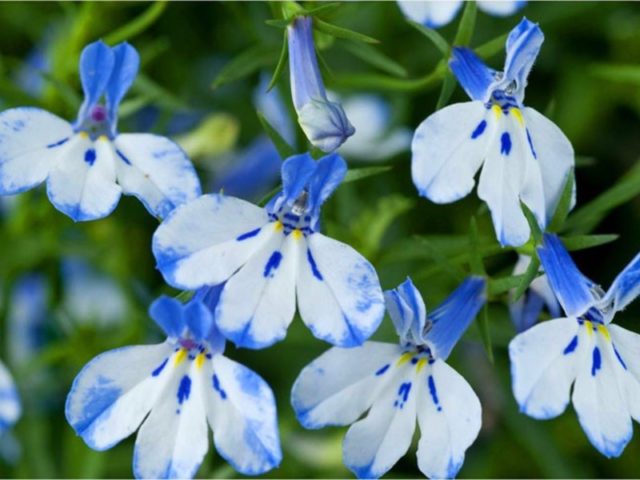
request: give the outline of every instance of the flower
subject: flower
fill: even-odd
[[[207,421],[214,433],[214,442],[218,453],[240,473],[251,476],[266,472],[279,464],[281,457],[274,396],[270,388],[260,376],[243,366],[223,356],[224,340],[215,326],[210,312],[203,302],[207,296],[215,298],[220,289],[198,291],[192,301],[185,305],[168,297],[160,297],[150,306],[150,315],[169,337],[165,342],[157,345],[130,346],[103,353],[89,362],[75,379],[66,402],[66,416],[69,423],[90,447],[100,451],[108,449],[127,437],[140,427],[134,447],[133,470],[137,478],[187,478],[195,475],[208,449]]]
[[[411,142],[411,133],[409,129],[404,127],[391,128],[391,116],[390,105],[379,96],[371,94],[358,94],[347,98],[343,103],[344,109],[347,115],[357,127],[355,134],[341,146],[339,151],[344,157],[367,161],[380,161],[391,157],[408,149]]]
[[[522,412],[536,419],[549,419],[560,415],[568,406],[571,387],[573,385],[572,401],[582,427],[593,446],[607,457],[618,457],[632,437],[632,418],[640,422],[640,336],[611,323],[616,313],[626,307],[640,292],[640,255],[636,256],[628,266],[620,273],[606,293],[579,271],[556,235],[545,234],[542,246],[537,249],[552,288],[564,310],[566,317],[543,322],[516,336],[508,346],[512,367],[513,392]]]
[[[118,106],[136,76],[139,64],[138,52],[126,42],[111,48],[100,40],[85,47],[80,58],[80,75],[85,97],[76,121],[71,124],[44,110],[30,107],[13,108],[0,113],[0,194],[9,195],[33,188],[46,180],[48,196],[55,207],[76,221],[92,220],[104,217],[112,212],[123,193],[137,196],[153,215],[163,217],[177,205],[200,194],[200,185],[192,165],[180,147],[165,137],[149,134],[119,134],[117,130]],[[104,95],[105,104],[99,103]]]
[[[226,282],[215,312],[216,323],[226,337],[240,347],[263,348],[283,339],[296,311],[296,297],[301,318],[316,337],[341,346],[359,345],[376,330],[384,314],[384,299],[377,275],[371,264],[351,247],[319,233],[320,211],[322,205],[342,180],[346,172],[346,164],[338,154],[331,154],[315,162],[308,153],[290,157],[282,163],[282,190],[263,209],[240,199],[219,194],[205,195],[178,208],[162,223],[154,234],[152,247],[159,269],[168,283],[178,288],[193,289]]]
[[[438,28],[450,23],[457,14],[463,4],[463,0],[455,0],[451,1],[443,0],[422,1],[410,0],[397,0],[397,3],[403,14],[412,21],[422,24],[430,28]],[[501,17],[511,15],[526,5],[526,0],[476,0],[478,8],[488,14]]]
[[[350,136],[356,131],[347,118],[341,105],[328,99],[320,73],[316,56],[313,38],[312,18],[307,16],[297,16],[287,28],[290,68],[290,80],[293,103],[298,116],[298,122],[311,144],[324,152],[331,152],[335,150]]]
[[[529,239],[530,229],[520,203],[526,204],[543,230],[555,210],[574,163],[574,154],[570,143],[557,126],[533,109],[522,105],[527,77],[543,41],[543,34],[536,24],[524,19],[511,32],[506,43],[507,53],[504,72],[497,72],[485,66],[473,52],[464,48],[454,48],[450,67],[473,101],[451,105],[429,116],[416,130],[412,145],[412,177],[420,195],[438,203],[450,203],[465,196],[474,188],[474,176],[482,166],[477,195],[489,205],[497,237],[502,245],[521,246]]]
[[[21,414],[21,406],[19,396],[13,380],[10,373],[2,362],[0,362],[0,435],[4,434],[17,421]]]
[[[291,400],[298,419],[305,428],[314,429],[330,426],[352,425],[346,434],[343,445],[344,464],[360,478],[377,478],[386,473],[407,451],[411,444],[417,418],[421,433],[417,455],[419,468],[426,476],[436,478],[453,478],[463,464],[465,451],[477,437],[481,424],[481,407],[478,398],[463,377],[445,363],[450,352],[484,303],[485,280],[472,276],[463,282],[453,294],[428,316],[422,298],[409,278],[396,289],[385,292],[387,308],[400,338],[400,344],[370,342],[352,349],[332,348],[304,368],[293,386]],[[358,420],[367,409],[368,416]]]
[[[560,305],[557,300],[553,291],[550,286],[546,275],[542,274],[532,281],[527,291],[517,300],[513,302],[513,297],[514,291],[511,292],[511,300],[509,307],[512,320],[518,332],[522,332],[535,324],[545,304],[552,317],[558,317],[560,314]],[[527,255],[519,255],[518,259],[512,275],[521,275],[525,273],[531,261],[531,257]]]

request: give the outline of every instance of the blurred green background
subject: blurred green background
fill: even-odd
[[[110,218],[77,225],[51,207],[42,188],[3,201],[0,222],[0,307],[1,331],[0,357],[10,368],[21,393],[24,413],[17,425],[0,439],[0,477],[130,477],[133,437],[107,452],[92,452],[73,432],[63,417],[64,398],[75,375],[90,358],[106,350],[128,344],[161,341],[160,332],[145,314],[149,303],[160,293],[178,294],[165,286],[150,254],[150,238],[157,224],[139,202],[126,197]],[[251,100],[262,70],[271,75],[277,65],[284,30],[264,23],[279,16],[279,6],[266,3],[141,3],[4,3],[0,3],[0,106],[36,105],[73,120],[81,98],[76,64],[82,46],[101,37],[111,44],[127,39],[142,53],[141,73],[122,107],[121,131],[151,131],[174,136],[189,148],[206,192],[224,155],[246,146],[263,131]],[[480,46],[507,33],[523,15],[541,25],[546,39],[529,80],[525,103],[552,118],[571,140],[577,155],[578,205],[562,234],[619,234],[618,240],[574,254],[583,272],[606,287],[640,247],[640,4],[629,2],[533,2],[511,18],[494,18],[478,12],[470,46]],[[497,247],[490,219],[475,194],[453,204],[439,207],[417,197],[410,178],[410,154],[406,151],[382,162],[392,170],[341,186],[324,208],[324,228],[329,234],[356,247],[376,265],[384,288],[392,288],[411,274],[430,308],[438,304],[469,269],[469,220],[475,215],[484,262],[492,279],[510,276],[517,253]],[[587,441],[571,408],[557,420],[540,422],[521,415],[511,394],[506,346],[515,332],[508,315],[505,292],[493,296],[488,313],[493,364],[474,324],[449,359],[477,391],[484,409],[483,430],[469,451],[459,477],[640,477],[640,434],[633,439],[620,459],[606,460]],[[436,108],[442,85],[441,55],[431,41],[407,24],[394,1],[345,3],[317,14],[324,20],[376,38],[381,42],[373,46],[320,34],[317,39],[327,86],[341,95],[368,92],[381,94],[392,106],[392,123],[413,129]],[[351,477],[341,463],[342,427],[308,433],[297,424],[289,404],[289,390],[300,369],[327,348],[295,320],[285,341],[264,351],[237,350],[229,344],[226,355],[253,368],[269,382],[277,396],[284,463],[266,477]],[[9,324],[16,285],[25,274],[39,274],[46,284],[46,314],[39,331],[38,345],[24,358],[12,351],[20,344]],[[103,320],[99,311],[69,307],[69,295],[84,296],[83,288],[67,292],[62,260],[71,257],[82,259],[116,286],[122,307],[116,318]],[[198,477],[238,477],[211,448]],[[419,477],[414,448],[389,472],[388,477]],[[616,318],[631,330],[640,331],[640,301]],[[500,70],[505,55],[500,40],[489,45],[489,65]],[[388,318],[374,338],[393,342],[397,339]],[[287,105],[291,105],[286,66],[277,84]],[[454,39],[460,16],[439,31],[449,43]],[[467,100],[457,85],[448,103]],[[303,134],[298,130],[296,151],[306,150]]]

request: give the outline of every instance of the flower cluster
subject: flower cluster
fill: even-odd
[[[429,478],[455,478],[482,426],[482,403],[467,380],[447,363],[448,357],[490,297],[489,279],[473,270],[438,307],[428,312],[421,294],[409,278],[395,289],[384,291],[374,265],[354,248],[323,233],[321,209],[348,175],[343,156],[379,161],[410,146],[407,129],[389,130],[387,106],[376,96],[361,95],[334,102],[324,87],[314,46],[313,17],[306,11],[291,19],[286,29],[292,99],[298,122],[313,149],[282,160],[270,138],[260,137],[242,156],[242,168],[228,170],[216,187],[221,193],[202,194],[196,171],[183,149],[167,138],[149,134],[119,134],[118,105],[134,82],[139,66],[138,52],[127,42],[111,47],[98,40],[82,50],[79,68],[84,100],[73,124],[39,108],[14,108],[0,113],[0,193],[9,196],[45,183],[51,204],[75,221],[95,220],[111,214],[123,192],[138,197],[150,213],[161,220],[153,236],[151,249],[166,284],[182,290],[188,301],[162,296],[151,304],[148,314],[167,337],[163,343],[122,347],[96,356],[76,375],[64,408],[68,423],[92,450],[107,450],[136,432],[132,471],[137,478],[194,478],[208,451],[210,427],[217,453],[241,474],[255,476],[276,468],[282,460],[276,404],[271,387],[256,373],[224,355],[226,342],[259,351],[283,340],[296,313],[314,336],[332,346],[302,370],[291,389],[291,404],[302,427],[349,426],[343,441],[343,463],[359,478],[377,478],[388,472],[409,449],[418,424],[418,469]],[[578,271],[558,235],[543,232],[559,208],[572,209],[576,191],[570,191],[575,160],[571,143],[551,121],[523,103],[527,79],[544,40],[540,27],[524,17],[506,39],[506,58],[502,72],[489,67],[469,48],[453,47],[449,67],[472,101],[450,105],[430,115],[416,128],[411,145],[411,175],[419,194],[436,203],[451,203],[471,193],[479,170],[478,196],[488,204],[498,242],[504,247],[523,247],[513,276],[532,276],[522,299],[511,293],[510,310],[518,333],[509,345],[514,396],[524,414],[546,420],[564,412],[571,397],[581,425],[593,445],[606,457],[619,456],[632,437],[632,420],[640,421],[640,336],[612,324],[613,317],[640,294],[640,255],[636,256],[606,292]],[[123,292],[75,258],[64,261],[64,306],[72,315],[110,324],[123,316]],[[37,350],[32,331],[43,323],[46,284],[37,276],[20,280],[9,316],[25,352]],[[453,19],[462,2],[398,2],[405,15],[432,28]],[[0,434],[18,419],[21,408],[15,384],[0,362]],[[257,96],[256,102],[289,143],[294,143],[293,129],[277,92]],[[279,173],[282,185],[263,207],[224,192],[226,185],[249,198]],[[399,338],[396,343],[371,342],[387,311]],[[524,2],[477,2],[481,10],[508,16]],[[553,320],[536,324],[545,305]],[[358,119],[358,135],[345,114]]]

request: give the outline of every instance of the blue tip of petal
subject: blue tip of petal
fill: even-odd
[[[452,54],[449,64],[450,69],[454,74],[465,91],[471,99],[486,102],[491,97],[491,92],[489,88],[495,79],[495,70],[488,67],[482,61],[472,50],[462,47],[453,47]]]
[[[183,304],[176,299],[163,295],[154,301],[149,308],[149,315],[164,332],[168,337],[179,337],[182,333],[186,325],[183,316]]]
[[[115,57],[112,49],[101,40],[99,40],[86,46],[81,53],[79,66],[80,70],[80,77],[85,97],[84,102],[81,108],[78,120],[81,123],[89,112],[96,104],[105,91],[115,63]]]

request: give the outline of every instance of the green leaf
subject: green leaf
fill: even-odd
[[[452,45],[459,46],[466,46],[470,43],[475,26],[477,10],[476,1],[467,1],[454,41]]]
[[[113,32],[105,36],[104,40],[107,44],[112,45],[131,39],[144,31],[152,25],[162,14],[168,5],[168,0],[161,0],[155,2],[141,14],[130,22],[124,25]]]
[[[244,51],[227,64],[223,68],[212,83],[212,88],[215,89],[227,83],[244,78],[265,67],[274,63],[276,56],[276,51],[273,46],[258,44]]]
[[[586,233],[592,231],[600,222],[605,217],[609,211],[625,203],[640,194],[640,163],[637,163],[635,167],[625,175],[612,187],[570,215],[565,224],[565,230],[577,233]]]
[[[507,292],[512,289],[518,288],[522,281],[525,276],[524,274],[520,275],[515,275],[494,279],[489,279],[489,286],[488,291],[491,297],[498,296]]]
[[[439,96],[436,106],[436,110],[443,108],[447,104],[451,97],[455,89],[457,81],[453,74],[451,72],[447,72],[445,75]]]
[[[619,238],[619,234],[596,234],[594,235],[580,235],[565,237],[561,237],[565,246],[569,251],[573,251],[591,248],[612,242]]]
[[[269,26],[275,27],[278,28],[287,28],[291,21],[290,19],[270,19],[265,21],[265,23]]]
[[[316,7],[312,8],[303,8],[305,15],[316,16],[320,13],[326,13],[335,10],[342,5],[338,2],[323,2],[322,4]]]
[[[408,73],[405,68],[369,44],[363,43],[343,42],[342,45],[348,52],[377,68],[389,74],[399,77],[407,77]]]
[[[456,281],[460,282],[466,276],[466,272],[459,266],[449,261],[449,260],[445,253],[440,250],[437,246],[424,237],[420,237],[420,241],[425,249],[425,253],[440,267],[442,271],[451,275]]]
[[[494,363],[494,358],[491,338],[490,331],[490,327],[488,311],[488,304],[485,304],[482,310],[482,312],[478,317],[476,323],[478,327],[481,340],[486,351],[488,358],[491,363]]]
[[[377,44],[381,42],[373,38],[355,31],[331,24],[316,18],[313,21],[317,30],[332,36],[336,38],[340,38],[360,42]]]
[[[537,256],[532,256],[529,264],[519,284],[515,290],[514,297],[514,301],[517,301],[524,293],[530,285],[535,279],[538,276],[540,267],[540,262]]]
[[[444,37],[439,33],[435,30],[422,25],[422,24],[408,20],[407,22],[415,29],[429,39],[434,45],[441,54],[445,58],[449,56],[450,50],[450,46]]]
[[[538,222],[533,213],[524,202],[521,201],[520,204],[523,212],[529,225],[534,243],[536,245],[540,244],[542,240],[542,232],[538,223]]]
[[[267,91],[270,91],[275,85],[278,81],[281,75],[287,60],[288,56],[288,45],[287,32],[285,32],[282,47],[278,61],[272,77],[267,88]]]
[[[276,148],[282,159],[285,159],[293,155],[295,152],[294,148],[289,145],[280,134],[268,121],[260,111],[257,111],[258,118],[264,129]]]
[[[366,178],[384,173],[389,171],[394,167],[390,166],[373,166],[371,167],[365,167],[354,169],[349,169],[344,178],[343,183],[348,183],[361,180]]]
[[[482,58],[485,59],[489,58],[503,51],[508,34],[502,34],[474,49],[475,53]]]
[[[552,219],[548,227],[548,231],[553,232],[557,232],[562,229],[569,213],[573,196],[575,181],[574,171],[571,169],[568,174],[562,193]]]
[[[472,216],[470,221],[469,234],[469,252],[471,272],[475,275],[484,276],[486,275],[486,271],[484,267],[482,257],[480,253],[479,246],[478,230],[475,216]]]
[[[590,66],[588,70],[592,76],[605,80],[636,85],[640,86],[640,66],[632,64],[633,65],[617,64],[595,64]]]
[[[139,73],[132,88],[132,92],[142,95],[156,102],[166,109],[175,110],[191,110],[190,106],[186,104],[183,100],[176,96],[168,90],[153,81],[143,73]]]

